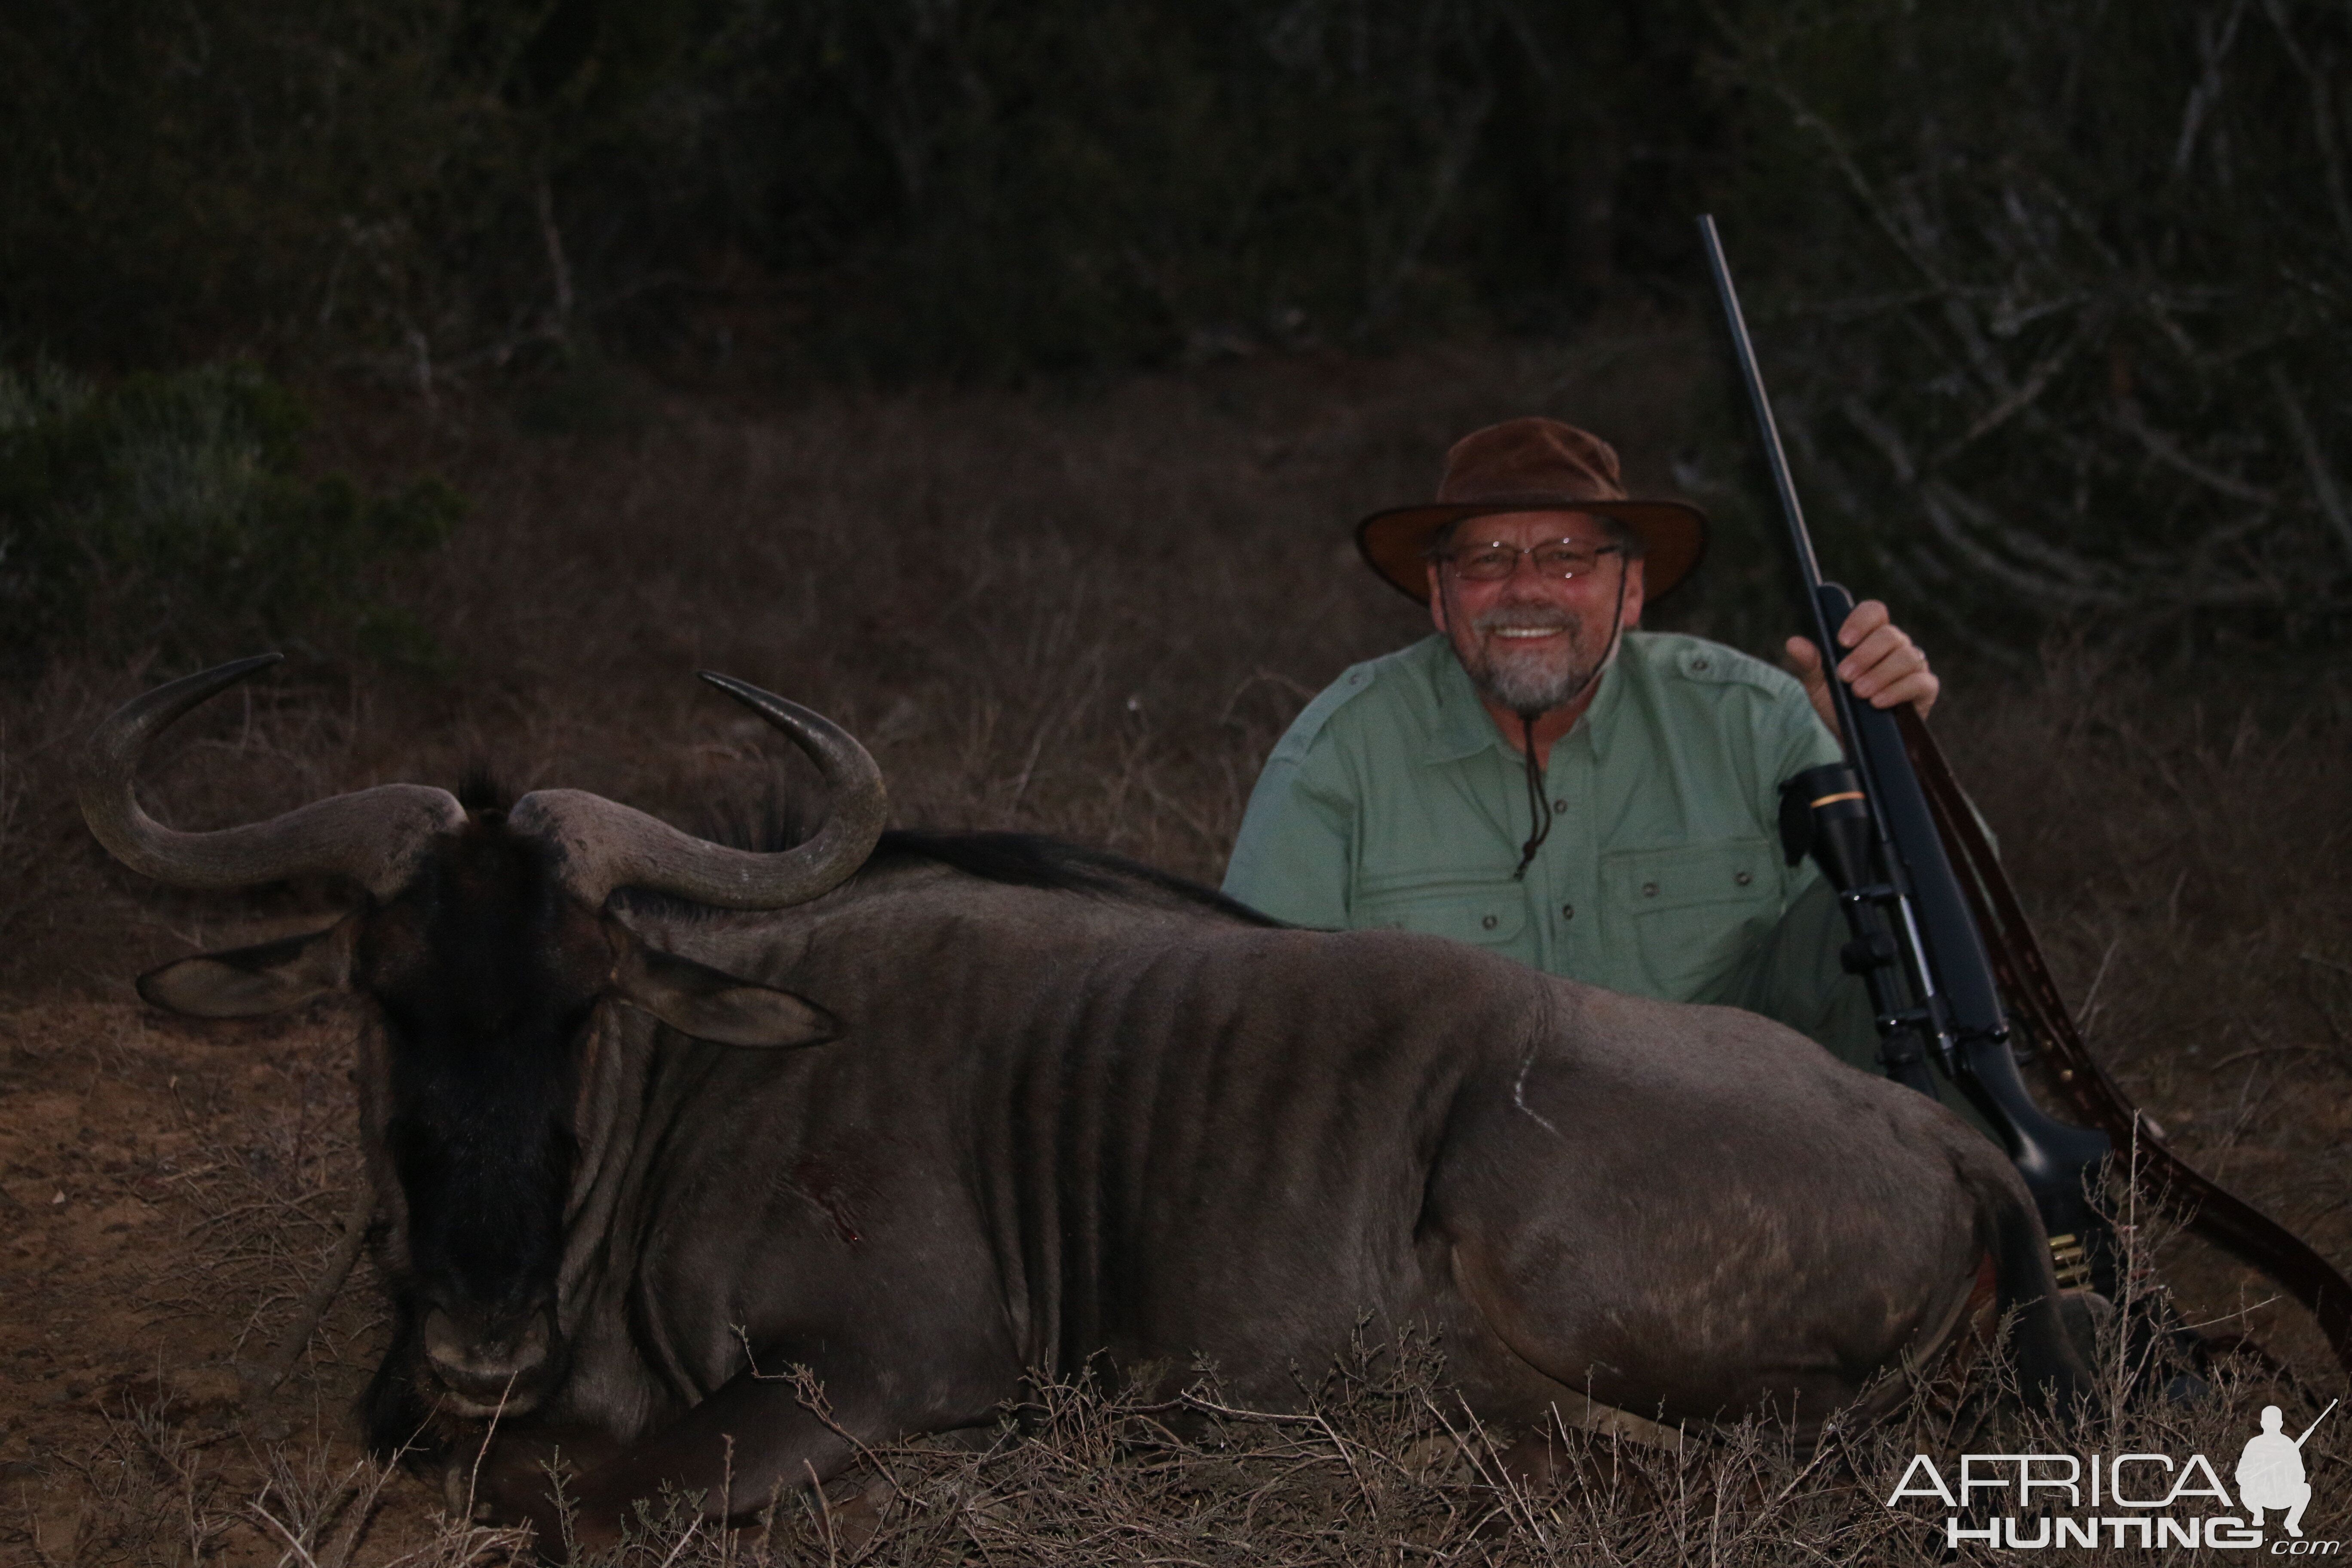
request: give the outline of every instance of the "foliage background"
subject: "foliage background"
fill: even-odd
[[[2352,485],[2337,457],[2352,429],[2343,377],[2352,216],[2345,98],[2352,16],[2323,0],[1996,0],[1962,9],[1896,0],[26,0],[0,21],[0,349],[97,373],[173,367],[226,352],[424,393],[499,371],[552,385],[548,418],[609,417],[614,363],[740,388],[1079,376],[1264,353],[1387,352],[1430,341],[1565,340],[1629,310],[1709,330],[1690,216],[1721,212],[1834,568],[1911,596],[1947,636],[2013,658],[2055,621],[2117,624],[2204,641],[2334,641],[2352,604]],[[1742,430],[1695,391],[1684,487],[1743,516]],[[1717,571],[1751,587],[1769,568],[1735,552]]]

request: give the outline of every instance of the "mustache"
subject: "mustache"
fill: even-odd
[[[1474,629],[1483,633],[1491,633],[1504,628],[1521,629],[1554,629],[1573,628],[1578,618],[1553,606],[1516,606],[1500,604],[1472,618]]]

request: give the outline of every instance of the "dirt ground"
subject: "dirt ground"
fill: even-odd
[[[433,455],[482,500],[454,559],[415,587],[466,675],[458,683],[345,685],[301,672],[192,730],[154,770],[159,813],[201,826],[390,777],[451,783],[463,758],[494,750],[518,783],[593,787],[691,823],[698,794],[762,775],[775,758],[685,678],[696,664],[731,669],[838,715],[872,744],[892,781],[897,821],[1054,830],[1213,880],[1257,763],[1298,704],[1345,664],[1414,636],[1412,617],[1350,563],[1345,519],[1425,485],[1446,433],[1515,407],[1580,413],[1606,353],[1568,363],[1507,361],[1464,368],[1444,397],[1416,390],[1412,366],[1295,383],[1152,382],[1081,404],[945,395],[753,412],[693,403],[624,441],[592,447],[427,430],[394,456]],[[285,1020],[201,1026],[163,1016],[131,998],[130,976],[167,956],[324,924],[319,889],[241,900],[160,893],[108,867],[72,816],[61,761],[93,718],[147,678],[124,666],[66,671],[8,699],[0,799],[11,947],[0,1025],[0,1560],[46,1564],[459,1562],[497,1554],[494,1540],[443,1529],[439,1490],[362,1461],[349,1412],[382,1343],[376,1293],[363,1259],[274,1392],[251,1392],[343,1238],[354,1189],[348,1018],[329,1008]],[[2352,685],[2340,663],[2181,671],[2147,661],[2145,643],[2083,643],[1955,685],[1937,727],[1995,830],[2094,1047],[2181,1153],[2344,1264],[2352,1262],[2352,841],[2340,807],[2352,751]],[[2308,1319],[2255,1271],[2184,1239],[2159,1264],[2191,1322],[2255,1338],[2323,1403],[2345,1383]],[[1638,467],[1671,468],[1676,390],[1643,384],[1622,409]],[[2310,1450],[2343,1500],[2342,1444],[2325,1427]],[[895,459],[864,465],[847,452],[879,431]],[[1746,623],[1718,608],[1698,623],[1730,636]]]
[[[368,1372],[380,1321],[364,1259],[308,1340],[275,1397],[252,1390],[336,1250],[356,1192],[349,1109],[350,1032],[332,1017],[194,1026],[131,1003],[57,1002],[0,1017],[0,1363],[8,1369],[0,1407],[0,1558],[46,1563],[280,1562],[289,1545],[268,1514],[300,1531],[352,1476],[409,1504],[379,1510],[371,1546],[429,1540],[437,1499],[407,1477],[362,1465],[347,1412]]]

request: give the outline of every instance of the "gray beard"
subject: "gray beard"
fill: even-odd
[[[1474,623],[1475,631],[1487,635],[1499,626],[1561,625],[1570,631],[1566,648],[1549,653],[1531,650],[1522,653],[1486,639],[1473,644],[1473,656],[1464,659],[1465,670],[1476,688],[1498,705],[1521,714],[1542,713],[1572,701],[1598,674],[1609,650],[1590,648],[1584,626],[1549,615],[1531,617],[1527,610],[1500,605]]]
[[[1473,681],[1496,704],[1517,713],[1538,715],[1569,703],[1580,692],[1593,672],[1580,667],[1562,670],[1505,664],[1499,668],[1490,665],[1485,672],[1472,671]]]

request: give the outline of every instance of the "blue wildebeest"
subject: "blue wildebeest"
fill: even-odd
[[[1598,1403],[1675,1421],[1773,1409],[1815,1422],[1903,1358],[1925,1362],[1953,1338],[1986,1255],[2019,1319],[2024,1375],[2068,1388],[2084,1374],[2061,1325],[2040,1222],[2001,1153],[1927,1098],[1848,1068],[1798,1035],[1743,1012],[1641,1001],[1550,978],[1462,945],[1402,932],[1324,933],[1279,928],[1213,893],[1105,856],[1005,837],[884,834],[880,775],[853,738],[791,702],[710,676],[814,758],[831,794],[821,830],[780,853],[720,847],[593,795],[551,789],[502,805],[404,784],[339,795],[254,826],[189,835],[158,826],[134,802],[132,774],[148,738],[264,659],[187,677],[123,708],[92,742],[82,799],[98,838],[134,870],[182,887],[233,889],[299,874],[341,876],[361,891],[349,916],[318,934],[168,963],[140,981],[151,1003],[202,1016],[264,1014],[341,992],[363,1004],[360,1110],[397,1331],[364,1403],[373,1441],[396,1448],[438,1420],[499,1418],[485,1475],[501,1510],[547,1520],[530,1458],[561,1445],[587,1540],[610,1540],[633,1500],[671,1486],[729,1515],[848,1463],[856,1443],[983,1423],[1036,1372],[1206,1359],[1244,1398],[1295,1399],[1294,1369],[1327,1366],[1357,1331],[1433,1335],[1473,1411],[1504,1424]],[[779,1370],[813,1373],[830,1420]]]

